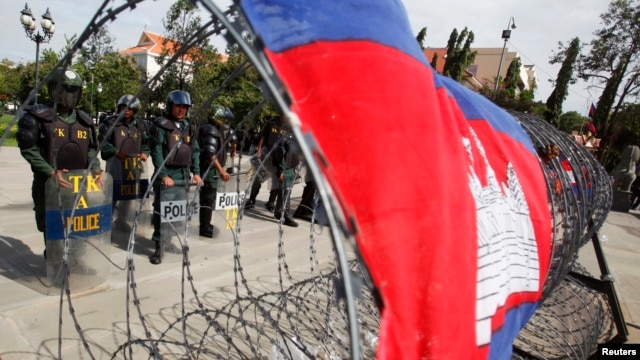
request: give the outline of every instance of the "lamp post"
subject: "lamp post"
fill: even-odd
[[[94,76],[92,72],[91,76],[90,89],[90,103],[89,114],[93,114],[93,108],[94,110],[93,103],[93,94],[95,85],[94,82]],[[83,81],[83,89],[86,89],[87,84],[85,79],[85,81]]]
[[[500,76],[503,60],[505,53],[506,46],[511,34],[511,30],[516,28],[514,17],[510,17],[509,21],[506,29],[502,31],[502,38],[504,41],[502,52],[500,59],[498,71],[496,78],[496,82],[495,86],[494,93],[497,93],[500,81]]]
[[[36,43],[36,52],[35,75],[35,87],[37,90],[39,78],[39,47],[41,43],[48,43],[53,35],[55,29],[53,20],[47,7],[46,13],[42,15],[42,19],[40,23],[44,33],[41,36],[40,31],[36,31],[36,20],[33,16],[30,8],[26,2],[25,7],[21,12],[20,20],[26,33],[27,37]],[[38,92],[36,92],[35,99],[35,104],[37,104]]]
[[[96,120],[99,124],[100,119],[99,118],[99,95],[102,91],[103,89],[101,83],[98,83],[96,90],[97,90],[96,99]]]

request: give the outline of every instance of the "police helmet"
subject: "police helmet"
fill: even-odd
[[[136,98],[132,95],[128,94],[120,97],[117,103],[117,108],[118,112],[122,110],[125,107],[131,108],[134,112],[137,112],[141,107],[140,100]]]
[[[170,92],[167,96],[166,103],[166,107],[167,111],[171,112],[172,105],[176,104],[177,105],[186,105],[191,108],[191,102],[190,95],[188,92],[181,90],[175,90]]]
[[[52,98],[54,103],[70,109],[75,108],[81,98],[82,92],[83,81],[80,75],[75,71],[71,69],[65,69],[60,68],[55,69],[47,85],[49,93]]]
[[[221,105],[216,104],[212,106],[213,112],[213,116],[214,120],[221,120],[224,122],[229,122],[234,120],[234,116],[230,109]]]

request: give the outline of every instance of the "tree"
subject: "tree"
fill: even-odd
[[[205,61],[203,49],[209,49],[209,41],[204,37],[193,38],[198,34],[202,34],[204,29],[201,24],[201,19],[197,14],[197,7],[187,0],[178,0],[171,6],[162,22],[165,30],[165,39],[163,43],[163,53],[157,58],[158,64],[163,65],[175,57],[174,62],[167,68],[160,85],[154,92],[165,94],[172,90],[178,89],[190,91],[191,75],[198,62]]]
[[[263,94],[260,85],[262,79],[254,67],[250,66],[237,81],[233,81],[229,89],[232,105],[232,109],[236,115],[236,121],[245,120],[245,116],[269,94]],[[238,45],[231,45],[227,47],[227,51],[229,58],[225,65],[225,73],[230,74],[247,63],[247,58]],[[247,130],[251,128],[258,129],[262,127],[263,119],[274,115],[274,109],[270,106],[264,106],[260,110],[256,118],[248,122],[243,124],[242,129]],[[253,40],[245,37],[245,41],[251,42]]]
[[[457,29],[454,28],[450,36],[447,47],[446,61],[444,66],[443,73],[444,75],[452,78],[459,82],[462,78],[466,69],[472,64],[475,59],[477,52],[471,50],[471,45],[474,40],[474,34],[466,28],[458,35]]]
[[[599,153],[599,159],[603,164],[607,164],[608,149],[616,139],[617,132],[622,128],[616,115],[623,109],[626,98],[638,96],[640,89],[640,59],[638,55],[640,51],[640,9],[638,0],[612,0],[606,13],[600,15],[604,27],[594,32],[595,37],[589,44],[590,50],[588,55],[579,56],[580,68],[579,77],[587,81],[594,80],[604,87],[598,100],[593,120],[604,145]]]
[[[522,65],[520,58],[516,56],[512,61],[508,67],[504,82],[505,86],[504,91],[505,91],[505,95],[513,99],[518,98],[518,85],[520,81],[520,69]]]
[[[434,53],[433,57],[430,64],[433,69],[435,70],[437,66],[438,58],[438,53]]]
[[[38,94],[38,103],[51,103],[51,98],[48,93],[46,84],[42,83],[47,75],[55,66],[58,63],[59,59],[58,55],[51,49],[45,49],[40,57],[39,72],[39,82],[42,86]],[[30,62],[23,66],[17,68],[19,73],[20,84],[17,96],[21,103],[25,101],[35,86],[35,62]]]
[[[630,144],[640,144],[640,105],[625,103],[619,110],[616,117],[616,123],[617,125],[613,140],[609,149],[609,161],[605,164],[605,168],[609,171],[612,171],[620,160],[620,156],[625,147]]]
[[[508,109],[512,109],[517,111],[533,113],[540,116],[545,111],[546,107],[541,102],[534,102],[534,92],[537,86],[535,79],[531,79],[526,89],[522,85],[522,80],[520,76],[520,70],[522,66],[520,58],[516,57],[511,62],[508,68],[503,82],[505,85],[497,91],[490,87],[486,86],[478,90],[481,94],[490,99],[499,106]]]
[[[427,33],[427,28],[425,27],[423,27],[418,34],[416,38],[421,49],[424,50],[425,48],[425,46],[424,45]]]
[[[562,64],[555,81],[555,86],[546,102],[547,110],[544,115],[546,120],[557,127],[559,126],[559,118],[562,113],[562,105],[568,95],[568,86],[575,83],[576,79],[574,75],[574,69],[581,50],[581,44],[579,38],[572,39],[567,48],[563,50],[563,44],[559,43],[560,52],[552,57],[549,63],[553,65],[562,61]]]
[[[78,51],[78,57],[73,66],[83,78],[85,86],[79,107],[83,109],[92,115],[96,115],[98,111],[115,111],[116,101],[124,94],[136,94],[143,83],[141,71],[132,57],[122,55],[114,49],[115,38],[111,34],[105,25],[90,36]],[[74,48],[78,36],[74,35],[67,39],[67,44],[61,54],[65,54]],[[100,83],[103,92],[98,92],[97,88]]]
[[[211,114],[211,109],[213,104],[218,104],[232,108],[227,86],[222,86],[226,71],[225,69],[224,58],[216,49],[203,49],[204,57],[205,60],[197,64],[194,69],[194,74],[191,87],[198,90],[191,94],[192,101],[198,105],[190,114],[191,119],[197,123],[204,123]]]
[[[100,27],[97,31],[92,34],[79,50],[80,60],[88,69],[94,69],[101,59],[108,55],[115,53],[113,45],[115,43],[115,39],[109,31],[107,26],[105,25]],[[71,40],[75,43],[75,35]]]
[[[13,61],[4,58],[0,63],[0,113],[4,110],[7,105],[11,104],[15,106],[19,105],[21,101],[19,96],[21,84],[20,74],[20,70],[23,65],[14,63]]]
[[[570,111],[560,115],[557,120],[557,126],[558,130],[565,132],[569,134],[573,131],[578,131],[590,120],[579,113],[575,111]]]
[[[88,74],[90,70],[94,75],[94,85],[101,84],[103,91],[99,93],[94,93],[94,103],[95,111],[116,111],[116,102],[122,95],[129,94],[135,95],[143,84],[142,73],[135,60],[131,57],[114,52],[107,53],[95,64],[93,69],[84,69]],[[85,106],[91,95],[87,90],[83,97]]]

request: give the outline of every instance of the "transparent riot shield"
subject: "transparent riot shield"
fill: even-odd
[[[126,158],[124,162],[115,157],[112,158],[107,161],[106,170],[111,174],[113,181],[113,216],[114,220],[112,231],[119,234],[129,234],[137,211],[139,210],[144,214],[149,214],[150,205],[150,201],[140,201],[148,189],[149,185],[147,166],[146,162],[142,162],[137,154],[132,154],[130,157]]]
[[[174,181],[174,186],[169,188],[162,186],[160,190],[160,205],[161,239],[164,254],[163,261],[173,262],[182,260],[182,245],[186,236],[195,230],[197,235],[197,224],[199,212],[199,199],[196,193],[196,185],[183,181]]]
[[[214,214],[213,218],[214,228],[214,237],[222,240],[227,239],[232,240],[235,232],[238,226],[239,211],[244,202],[246,194],[248,180],[251,172],[243,171],[245,172],[235,172],[230,174],[230,178],[227,183],[219,179],[214,206]]]
[[[55,179],[49,179],[45,186],[46,225],[45,236],[47,278],[55,286],[62,286],[65,273],[63,264],[67,263],[69,289],[77,291],[89,289],[103,283],[109,274],[109,261],[111,241],[112,199],[112,179],[108,173],[103,173],[99,178],[90,174],[86,175],[84,170],[74,170],[63,174],[64,178],[71,184],[71,188],[59,187]]]
[[[270,165],[270,161],[263,162],[263,159],[259,158],[257,153],[250,157],[251,170],[249,174],[249,178],[255,177],[255,181],[262,183],[269,179],[271,175],[270,171],[272,167]]]

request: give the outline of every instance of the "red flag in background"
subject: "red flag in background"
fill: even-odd
[[[592,118],[594,116],[596,109],[596,107],[592,104],[594,103],[592,103],[589,110],[588,115],[589,118]]]

